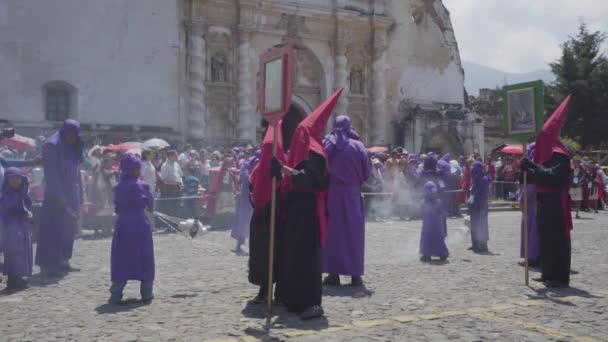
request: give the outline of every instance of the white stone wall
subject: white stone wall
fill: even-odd
[[[39,123],[44,121],[44,99],[41,87],[48,81],[59,80],[68,82],[78,89],[78,119],[86,123],[102,123],[122,125],[141,125],[179,127],[179,30],[178,0],[0,0],[0,99],[0,117],[19,122]]]
[[[395,22],[389,43],[388,60],[389,68],[389,91],[391,98],[390,108],[395,113],[399,103],[403,99],[415,102],[436,102],[460,104],[464,104],[464,77],[460,69],[460,61],[453,33],[449,32],[444,33],[429,15],[425,16],[422,22],[417,26],[412,17],[412,6],[421,5],[423,1],[417,0],[406,1],[389,1],[387,13],[400,13],[393,16]],[[435,1],[435,9],[441,14],[442,6],[440,1]]]

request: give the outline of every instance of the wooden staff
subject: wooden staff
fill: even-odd
[[[529,230],[528,207],[528,200],[527,177],[527,171],[523,171],[523,205],[524,227],[524,252],[525,276],[525,285],[528,286],[529,284],[529,251],[528,247],[529,243]],[[524,143],[524,153],[527,157],[527,147]]]
[[[268,282],[267,305],[268,313],[272,312],[273,294],[273,281],[274,259],[274,245],[276,217],[276,189],[277,179],[273,175],[272,179],[271,206],[270,235],[269,244],[269,261]],[[273,125],[274,129],[273,134],[273,148],[272,152],[274,158],[276,156],[278,145],[278,122]]]

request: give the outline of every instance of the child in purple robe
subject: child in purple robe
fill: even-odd
[[[0,198],[0,216],[3,226],[3,234],[2,245],[4,252],[4,263],[2,271],[8,277],[7,290],[13,291],[27,287],[27,282],[22,278],[32,276],[32,271],[33,259],[31,233],[29,225],[32,221],[32,214],[31,210],[32,204],[28,194],[29,186],[27,176],[26,178],[20,169],[10,167],[5,172],[5,178],[2,187]]]
[[[472,183],[470,196],[468,201],[471,220],[471,233],[472,245],[471,249],[476,253],[483,253],[488,252],[488,248],[487,243],[489,239],[488,216],[488,199],[491,182],[490,178],[485,174],[483,162],[477,161],[472,164],[471,169]]]
[[[427,181],[424,185],[424,196],[420,209],[423,224],[421,234],[420,246],[421,262],[430,262],[433,256],[439,257],[441,261],[445,261],[449,255],[449,251],[445,242],[446,232],[444,222],[447,215],[446,207],[439,198],[437,187],[432,181]]]
[[[127,153],[122,158],[120,162],[121,174],[121,180],[114,191],[115,210],[117,217],[112,243],[111,260],[111,275],[112,285],[110,289],[111,295],[109,304],[119,304],[122,300],[124,288],[129,280],[137,280],[141,281],[140,292],[143,303],[150,303],[153,298],[153,284],[155,273],[154,251],[151,226],[144,210],[153,211],[154,205],[153,195],[148,184],[143,181],[139,180],[141,166],[141,162],[137,156]]]

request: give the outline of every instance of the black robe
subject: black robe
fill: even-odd
[[[266,295],[268,280],[270,232],[271,202],[264,207],[259,209],[255,209],[250,222],[249,254],[248,269],[249,267],[248,279],[250,283],[261,287],[260,294]],[[275,247],[274,255],[273,274],[273,283],[277,283],[279,276],[279,268],[277,264],[278,252],[278,247],[281,240],[281,235],[279,223],[280,201],[279,193],[277,190],[277,209],[275,214],[276,220],[274,245]],[[279,286],[277,285],[275,298],[278,296]]]
[[[545,192],[537,191],[537,222],[539,238],[542,279],[546,281],[556,281],[568,284],[570,279],[571,253],[571,239],[565,228],[565,219],[560,192]],[[535,170],[532,179],[537,185],[557,189],[568,188],[570,181],[570,158],[563,154],[556,153],[546,162]]]
[[[329,188],[329,177],[326,160],[318,154],[311,152],[308,159],[300,163],[296,168],[300,173],[292,177],[293,189],[282,204],[282,210],[286,220],[282,223],[279,250],[279,287],[277,295],[278,299],[284,302],[290,312],[301,312],[315,305],[321,305],[322,291],[322,261],[319,220],[317,214],[317,194]]]

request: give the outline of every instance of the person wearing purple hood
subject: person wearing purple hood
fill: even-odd
[[[445,220],[447,216],[447,211],[444,203],[438,197],[438,193],[437,186],[432,181],[428,181],[424,185],[423,199],[420,205],[420,209],[422,216],[422,227],[419,251],[421,256],[420,260],[423,262],[430,262],[433,256],[439,257],[441,261],[445,261],[449,255],[449,251],[445,242],[446,235],[445,224]]]
[[[488,216],[488,199],[491,182],[490,178],[485,174],[483,162],[475,161],[471,167],[471,173],[472,179],[471,192],[468,200],[469,206],[469,210],[471,221],[471,235],[472,245],[471,249],[476,253],[483,253],[488,252],[487,243],[489,239]]]
[[[527,185],[528,211],[527,215],[528,225],[528,251],[529,267],[539,267],[540,265],[539,244],[536,217],[536,185],[530,180]],[[523,170],[520,177],[520,189],[518,195],[521,209],[522,207],[521,234],[520,257],[525,258],[524,244],[525,240],[524,231],[524,221],[526,218],[523,213],[524,203],[523,178]],[[530,160],[534,160],[535,150],[535,143],[533,142],[527,146],[527,158]],[[524,266],[524,262],[519,262],[520,265]]]
[[[111,295],[109,304],[119,304],[122,300],[124,288],[129,280],[137,280],[141,281],[140,290],[141,298],[144,303],[149,303],[153,298],[153,283],[155,276],[155,270],[154,251],[151,226],[145,211],[154,211],[154,198],[149,185],[140,179],[141,161],[137,156],[127,153],[122,158],[120,162],[121,180],[114,190],[115,211],[117,218],[112,242],[111,257],[111,277],[112,285],[110,289]]]
[[[327,285],[340,285],[339,275],[350,275],[352,285],[359,286],[363,284],[361,277],[364,273],[365,225],[365,213],[361,190],[362,183],[370,177],[372,168],[371,162],[364,145],[359,140],[359,136],[352,127],[350,119],[344,115],[339,115],[334,122],[333,129],[324,142],[324,147],[329,160],[330,188],[328,203],[329,222],[327,232],[327,239],[323,251],[323,272],[329,274],[324,281]]]
[[[231,237],[237,241],[235,252],[238,254],[244,253],[243,246],[250,233],[250,225],[253,212],[253,207],[250,198],[250,191],[249,176],[250,172],[253,168],[258,160],[261,153],[260,151],[256,151],[250,158],[244,159],[240,168],[239,183],[240,181],[240,190],[238,197],[235,217],[231,232]]]
[[[29,187],[28,180],[20,169],[10,167],[5,172],[5,178],[2,187],[0,197],[0,218],[2,222],[3,231],[2,232],[3,238],[1,243],[4,251],[4,263],[2,271],[8,278],[7,286],[7,290],[14,291],[27,287],[27,282],[22,278],[31,276],[32,272],[33,257],[32,250],[32,237],[29,225],[32,221],[32,203],[28,194]]]
[[[83,143],[79,136],[80,130],[80,125],[78,121],[67,119],[61,129],[49,137],[42,147],[43,163],[46,187],[42,208],[35,262],[40,268],[43,275],[53,277],[58,277],[67,272],[78,270],[70,266],[80,209],[82,202],[82,188],[80,172],[80,165],[84,159],[83,150]]]

